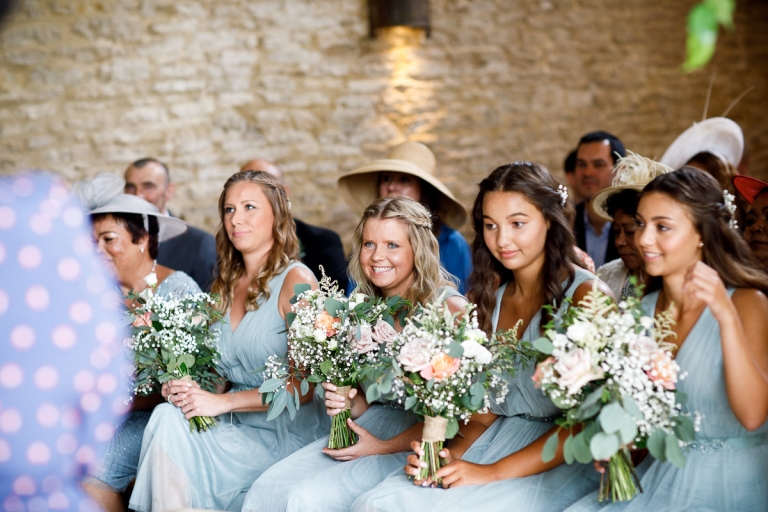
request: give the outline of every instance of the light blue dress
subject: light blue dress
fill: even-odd
[[[320,397],[316,395],[313,400],[302,405],[293,422],[286,413],[268,422],[266,412],[235,412],[222,415],[220,424],[205,433],[190,432],[188,423],[179,408],[165,403],[155,408],[144,435],[138,473],[129,508],[143,512],[191,508],[225,510],[240,510],[247,491],[262,472],[279,460],[328,433],[330,424]],[[221,328],[219,373],[232,383],[234,392],[258,388],[263,382],[262,372],[253,371],[262,368],[271,354],[285,354],[287,350],[285,323],[278,311],[278,298],[287,272],[303,264],[293,263],[286,270],[269,281],[271,296],[255,311],[247,312],[235,331],[231,331],[228,313]]]
[[[417,510],[422,511],[455,511],[478,510],[485,512],[496,511],[513,511],[559,512],[599,486],[599,478],[591,465],[563,465],[542,473],[522,478],[504,480],[483,485],[463,486],[450,489],[416,487],[400,469],[355,502],[352,510],[356,512]],[[516,377],[509,387],[509,392],[504,403],[497,405],[492,403],[492,411],[500,416],[463,455],[462,460],[480,464],[490,464],[524,448],[541,437],[554,426],[553,420],[562,413],[542,392],[534,387],[532,377],[535,367],[531,364],[525,369],[519,369]],[[534,316],[521,339],[531,341],[540,337],[541,312]],[[596,276],[578,268],[573,284],[565,291],[569,298],[579,285]],[[501,299],[506,287],[504,283],[496,293],[496,308],[493,315],[494,330],[498,322]]]
[[[680,511],[755,512],[768,510],[768,421],[752,433],[745,429],[734,416],[728,400],[725,384],[720,328],[709,308],[705,308],[677,354],[676,360],[687,375],[678,385],[678,389],[687,394],[688,402],[683,407],[684,412],[697,411],[704,415],[696,441],[687,454],[687,464],[682,470],[669,463],[661,463],[649,455],[638,467],[644,492],[630,501],[607,505],[599,503],[596,494],[586,496],[567,512],[604,510],[611,511],[642,511],[665,512]],[[654,314],[659,293],[654,291],[642,300],[646,314]],[[730,288],[729,296],[736,290]]]
[[[303,512],[346,512],[360,495],[374,487],[395,470],[402,470],[406,463],[407,451],[391,454],[366,456],[350,461],[338,461],[320,451],[328,444],[328,435],[307,446],[273,466],[255,481],[246,498],[243,511],[274,512],[282,511]],[[391,439],[418,423],[418,417],[395,402],[373,403],[370,408],[356,420],[357,424],[381,440]],[[461,296],[456,290],[446,287],[440,291],[440,301],[444,301],[453,296]]]
[[[114,492],[123,492],[136,475],[144,430],[152,413],[151,409],[130,412],[117,428],[114,436],[107,445],[92,470],[87,481],[91,485],[101,486]],[[156,294],[163,299],[168,299],[172,297],[183,297],[189,294],[200,293],[201,289],[195,281],[184,272],[176,271],[167,276],[157,287]]]

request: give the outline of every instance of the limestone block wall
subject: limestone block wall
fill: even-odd
[[[214,231],[218,222],[215,204],[223,182],[243,161],[257,157],[275,160],[287,171],[296,216],[340,231],[347,245],[356,217],[337,196],[334,183],[339,173],[382,155],[388,147],[409,138],[427,143],[437,154],[440,176],[466,205],[472,204],[475,183],[496,166],[512,160],[532,159],[561,174],[562,160],[583,133],[602,128],[620,136],[629,149],[658,158],[676,135],[702,117],[708,82],[716,74],[708,115],[720,115],[732,100],[749,87],[755,87],[729,114],[743,127],[751,149],[751,174],[768,179],[768,1],[737,0],[736,31],[722,36],[714,60],[704,71],[682,76],[685,16],[693,0],[431,0],[432,37],[394,32],[369,40],[366,0],[19,0],[19,10],[0,30],[0,173],[26,167],[52,169],[73,180],[103,171],[120,173],[135,158],[151,155],[168,162],[178,190],[170,208],[188,221]]]

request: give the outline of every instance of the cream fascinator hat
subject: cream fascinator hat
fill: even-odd
[[[408,141],[392,148],[385,159],[376,160],[359,167],[342,176],[338,180],[338,187],[343,199],[356,212],[362,213],[366,207],[378,198],[379,173],[386,171],[399,172],[415,176],[434,187],[440,194],[438,209],[442,215],[443,222],[452,228],[458,229],[465,223],[467,216],[466,210],[445,185],[434,176],[436,165],[436,160],[434,155],[428,147],[418,142]]]
[[[674,169],[678,169],[686,165],[691,158],[699,153],[706,152],[714,155],[723,161],[729,163],[735,167],[739,165],[743,154],[744,146],[743,132],[737,123],[725,117],[714,117],[695,124],[683,132],[667,149],[660,160],[660,162]]]
[[[91,179],[74,183],[71,190],[73,196],[87,209],[91,215],[106,213],[129,213],[142,215],[145,221],[145,229],[147,229],[147,216],[151,215],[157,217],[159,228],[158,241],[162,242],[184,233],[188,228],[187,224],[179,219],[161,214],[154,205],[136,196],[122,193],[126,182],[121,178],[110,173],[102,173]]]
[[[612,186],[602,190],[594,195],[590,203],[590,207],[595,214],[608,221],[613,220],[606,210],[607,201],[609,197],[626,189],[632,189],[639,192],[651,181],[658,176],[674,170],[670,167],[627,150],[627,156],[619,159],[613,169],[613,175]]]

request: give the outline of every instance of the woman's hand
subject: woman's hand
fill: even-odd
[[[222,395],[211,393],[200,388],[199,384],[193,381],[178,380],[168,382],[171,393],[169,402],[181,409],[187,419],[190,419],[196,416],[206,416],[213,417],[230,411],[229,394]]]
[[[437,471],[436,476],[441,478],[443,488],[447,489],[467,485],[483,485],[495,481],[495,473],[491,465],[476,464],[460,460],[455,460],[451,457],[448,449],[444,449],[439,452],[440,456],[445,458],[449,462]]]
[[[421,441],[412,441],[410,447],[414,453],[409,455],[407,458],[407,463],[403,471],[409,476],[414,478],[414,485],[426,487],[430,486],[435,488],[435,485],[428,476],[426,480],[419,480],[418,478],[421,469],[427,467],[426,462],[420,460],[420,458],[424,453],[421,447]],[[444,453],[453,460],[448,449],[445,449],[440,452],[441,456]]]
[[[718,273],[713,269],[704,263],[700,261],[689,267],[687,271],[683,286],[683,291],[690,297],[704,302],[710,309],[713,315],[718,322],[723,320],[722,315],[730,313],[736,314],[735,309],[724,284]]]
[[[169,401],[169,395],[174,395],[178,393],[187,392],[192,385],[200,388],[198,383],[190,379],[191,380],[172,380],[165,383],[161,386],[161,394],[164,399],[170,403],[175,403],[178,399],[172,396]]]
[[[375,455],[388,453],[386,449],[386,443],[373,435],[350,419],[348,418],[347,423],[350,429],[358,435],[358,442],[350,447],[333,450],[325,448],[321,451],[338,461],[347,461],[354,460],[362,456]]]
[[[336,392],[338,387],[328,382],[325,382],[321,384],[325,391],[325,403],[327,416],[334,416],[343,411],[345,406],[345,398]],[[368,408],[368,404],[364,397],[358,394],[358,389],[352,388],[347,397],[351,403],[350,414],[353,420],[359,418]]]

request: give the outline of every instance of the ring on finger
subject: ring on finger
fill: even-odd
[[[170,394],[167,396],[167,400],[169,404],[174,405],[173,400],[172,402],[171,398],[173,395],[174,394]]]
[[[188,405],[187,401],[185,400],[187,399],[183,399],[183,402],[185,406]]]

